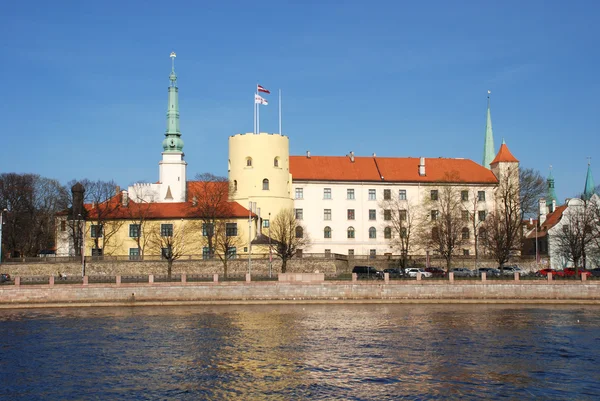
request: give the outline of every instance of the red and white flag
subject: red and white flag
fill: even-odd
[[[264,98],[259,95],[255,94],[255,104],[257,104],[268,105],[268,101]]]
[[[270,94],[270,91],[260,85],[257,85],[257,90],[258,92],[262,92],[268,94]]]

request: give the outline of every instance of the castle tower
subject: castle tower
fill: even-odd
[[[167,129],[165,134],[165,138],[162,143],[163,148],[162,159],[159,163],[159,181],[160,185],[158,197],[158,202],[184,202],[186,199],[186,168],[187,164],[184,160],[183,148],[184,144],[181,135],[179,124],[178,89],[176,85],[177,77],[174,70],[174,60],[177,55],[173,51],[170,56],[172,60],[172,70],[169,77],[170,81],[168,92]]]
[[[550,167],[550,171],[547,180],[547,186],[546,205],[551,212],[555,211],[553,206],[557,204],[557,198],[555,190],[555,182],[552,174],[552,170]]]
[[[487,105],[487,110],[486,129],[484,143],[483,160],[482,165],[487,168],[490,168],[490,165],[494,159],[495,154],[494,147],[493,131],[492,126],[490,106],[490,97],[491,91],[488,90]]]
[[[249,133],[229,136],[229,180],[232,190],[230,194],[230,199],[239,203],[244,207],[248,207],[250,201],[255,202],[261,210],[261,217],[265,219],[274,218],[281,209],[293,208],[293,201],[291,197],[291,176],[289,170],[289,138],[283,135],[262,133],[256,134]]]
[[[496,156],[490,164],[491,170],[498,179],[501,185],[502,185],[505,179],[512,180],[517,180],[517,189],[519,184],[519,162],[512,154],[508,148],[504,140]]]

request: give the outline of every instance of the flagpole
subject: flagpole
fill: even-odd
[[[253,101],[254,107],[254,118],[253,133],[256,134],[257,116],[257,109],[256,96],[258,93],[258,84],[257,84],[255,93],[255,97]]]
[[[281,113],[281,89],[279,89],[279,134],[282,135],[282,130]]]
[[[260,134],[260,104],[257,104],[257,134]]]

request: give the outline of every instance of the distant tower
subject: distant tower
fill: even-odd
[[[494,159],[495,155],[494,146],[493,131],[492,126],[490,106],[490,97],[491,91],[488,90],[487,105],[487,111],[486,130],[484,144],[483,160],[482,165],[487,168],[490,168],[490,165]]]
[[[553,208],[553,201],[555,205],[557,202],[557,198],[555,190],[555,182],[552,173],[552,166],[550,166],[550,171],[547,180],[547,187],[546,206],[547,206],[549,210],[554,211]]]
[[[584,199],[589,200],[595,192],[595,186],[592,174],[591,167],[591,161],[588,157],[588,165],[586,178],[584,190]]]
[[[507,177],[512,180],[516,179],[518,182],[519,178],[518,170],[519,168],[519,162],[512,154],[508,148],[504,140],[497,154],[490,164],[491,170],[498,179],[501,182],[503,177]],[[516,173],[514,173],[514,168],[518,169]]]
[[[162,159],[159,163],[159,181],[160,185],[159,196],[159,202],[184,202],[186,199],[186,168],[187,164],[184,160],[183,148],[184,144],[181,135],[179,124],[178,89],[176,82],[177,78],[174,68],[175,52],[171,52],[170,56],[172,60],[172,70],[169,77],[170,81],[170,85],[168,89],[167,129],[165,134],[165,138],[162,143],[163,148]]]
[[[267,220],[270,212],[272,220],[282,208],[293,208],[293,201],[291,197],[291,176],[289,170],[289,138],[283,135],[262,133],[256,134],[249,133],[229,136],[229,180],[231,188],[230,199],[239,203],[244,207],[248,207],[248,201],[256,202],[261,211],[261,217]]]

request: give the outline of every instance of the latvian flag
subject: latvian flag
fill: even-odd
[[[259,95],[255,94],[255,104],[257,104],[268,105],[268,101],[264,98]]]
[[[257,85],[257,90],[258,92],[262,92],[268,94],[270,94],[270,91],[260,85]]]

